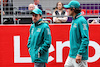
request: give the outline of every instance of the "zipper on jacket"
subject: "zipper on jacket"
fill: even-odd
[[[40,48],[39,46],[38,53],[38,58],[40,58],[40,53],[39,52]]]

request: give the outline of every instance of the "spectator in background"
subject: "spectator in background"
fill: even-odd
[[[95,19],[90,23],[93,24],[98,24],[99,22]]]
[[[53,13],[53,16],[57,16],[55,15],[59,16],[63,15],[67,15],[67,13],[63,6],[63,3],[59,2],[56,4],[56,7]],[[65,23],[67,21],[68,17],[53,17],[53,22],[56,23]]]
[[[1,0],[0,1],[0,24],[1,22]],[[5,15],[5,12],[3,10],[3,15]]]
[[[19,22],[21,24],[31,24],[32,23],[32,19],[30,18],[21,18]],[[34,5],[31,3],[30,5],[29,3],[28,10],[27,12],[26,10],[26,14],[30,14],[32,11],[33,10],[35,9]]]
[[[43,12],[42,6],[38,3],[41,1],[37,0],[34,0],[34,4],[32,4],[36,7],[35,8],[41,9]]]
[[[29,10],[34,10],[35,8],[33,4],[29,4],[28,9]]]
[[[0,1],[0,17],[1,15],[1,0]],[[3,15],[5,15],[5,12],[3,10]]]
[[[3,10],[3,15],[5,15],[5,12]],[[0,10],[0,16],[1,14],[1,8]]]
[[[3,9],[5,13],[5,15],[10,15],[11,16],[12,15],[13,17],[13,0],[3,0],[4,4],[2,5],[4,5]],[[10,18],[4,18],[4,20],[3,24],[14,24],[14,22],[13,18],[12,18],[8,17]]]
[[[9,15],[13,15],[13,0],[4,0],[4,8],[5,14]]]

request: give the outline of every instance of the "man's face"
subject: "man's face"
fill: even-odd
[[[39,19],[41,19],[43,17],[38,14],[33,13],[32,16],[32,21],[35,23],[39,21]]]
[[[40,1],[39,0],[35,0],[35,3],[38,5]]]
[[[32,4],[30,4],[28,9],[30,10],[34,10],[34,5]]]
[[[1,4],[1,0],[0,1],[0,6]]]
[[[70,16],[72,16],[74,11],[73,9],[72,11],[70,7],[68,10],[69,17]]]

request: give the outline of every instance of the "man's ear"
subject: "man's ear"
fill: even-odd
[[[40,16],[40,19],[42,19],[42,15],[38,15]]]
[[[42,14],[40,17],[42,18]]]

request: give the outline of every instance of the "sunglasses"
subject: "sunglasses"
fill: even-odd
[[[32,16],[37,17],[39,15],[34,13],[33,12]]]

